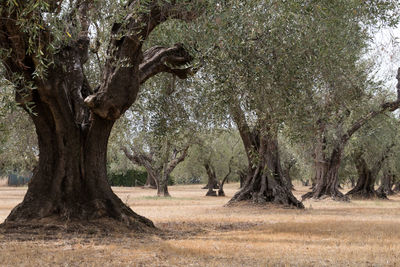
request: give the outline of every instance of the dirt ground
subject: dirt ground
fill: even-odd
[[[252,207],[245,205],[234,207],[223,207],[238,188],[238,184],[228,184],[225,191],[228,197],[204,197],[206,191],[201,189],[201,185],[176,186],[170,187],[171,198],[155,198],[155,190],[136,188],[114,188],[115,192],[138,213],[152,220],[159,229],[162,234],[149,236],[126,234],[81,236],[78,234],[67,237],[60,235],[43,238],[36,236],[27,236],[21,240],[0,234],[0,266],[241,266],[400,266],[400,196],[393,196],[389,200],[353,201],[349,203],[341,203],[328,200],[304,202],[306,210],[280,209],[273,207]],[[12,208],[22,200],[27,188],[0,186],[0,221],[4,220]],[[297,197],[306,192],[307,188],[297,187],[295,193]]]

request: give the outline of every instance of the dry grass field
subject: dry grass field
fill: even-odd
[[[2,186],[6,186],[7,184],[7,178],[5,177],[1,177],[0,175],[0,188]]]
[[[227,198],[204,197],[206,192],[198,185],[170,187],[170,192],[173,197],[168,199],[154,197],[155,190],[136,188],[114,188],[115,192],[138,213],[152,219],[162,234],[150,236],[127,234],[81,236],[78,234],[67,237],[61,235],[50,238],[32,237],[28,236],[22,240],[8,236],[0,236],[0,266],[395,266],[400,265],[400,197],[394,196],[390,200],[354,201],[347,203],[339,203],[328,200],[320,201],[305,201],[306,210],[282,209],[271,207],[252,207],[245,205],[230,207],[223,206],[237,189],[238,184],[227,184],[226,189]],[[0,190],[0,221],[4,220],[12,208],[22,199],[26,189],[2,186]],[[308,189],[300,187],[295,192],[296,196],[303,194]]]

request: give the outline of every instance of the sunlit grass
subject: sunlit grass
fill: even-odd
[[[102,237],[66,239],[21,241],[7,241],[0,235],[0,266],[32,265],[43,266],[63,265],[84,266],[239,266],[269,266],[396,266],[400,260],[400,197],[394,196],[388,201],[382,200],[342,202],[309,200],[304,203],[306,210],[255,207],[244,205],[233,207],[223,207],[238,188],[238,184],[228,184],[225,189],[226,197],[205,197],[206,190],[201,190],[201,185],[175,186],[170,188],[171,198],[157,198],[155,190],[136,188],[114,188],[115,192],[138,213],[151,219],[164,234],[145,238],[136,238],[129,235]],[[15,188],[1,187],[0,192],[0,220],[4,220],[12,208],[21,201],[26,188]],[[296,187],[295,195],[298,197],[310,189],[303,187]]]

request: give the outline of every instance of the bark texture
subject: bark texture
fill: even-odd
[[[338,173],[340,165],[342,154],[344,147],[344,142],[340,142],[333,148],[332,152],[328,158],[325,151],[326,149],[326,140],[324,134],[325,129],[324,125],[320,124],[320,128],[319,133],[316,145],[315,143],[314,159],[315,177],[314,175],[315,186],[314,184],[311,191],[302,196],[303,200],[310,198],[314,198],[318,199],[323,198],[330,197],[335,200],[342,200],[347,201],[348,199],[344,194],[339,191]]]
[[[400,106],[400,67],[396,77],[398,81],[396,86],[397,92],[397,99],[394,101],[382,103],[379,108],[375,110],[372,110],[363,116],[350,126],[347,131],[340,135],[333,147],[328,159],[326,156],[326,151],[325,129],[326,127],[320,119],[317,123],[318,129],[316,137],[315,168],[315,186],[313,185],[312,191],[307,193],[302,196],[303,200],[310,198],[314,198],[319,199],[329,197],[335,200],[340,200],[349,201],[348,197],[346,196],[338,190],[339,186],[338,175],[343,151],[348,142],[355,132],[356,132],[370,120],[378,115],[388,111],[396,111]],[[347,114],[340,119],[337,128],[342,128],[344,118],[350,114]]]
[[[210,163],[207,162],[203,165],[206,171],[208,177],[208,181],[207,185],[202,189],[208,189],[206,196],[217,196],[217,192],[213,190],[219,188],[219,183],[217,179],[215,170],[214,166]]]
[[[47,45],[54,40],[50,29],[44,24],[35,36],[30,36],[30,31],[21,28],[18,20],[31,18],[33,14],[38,15],[42,10],[31,9],[32,1],[18,1],[19,5],[12,8],[6,7],[6,3],[1,4],[1,17],[6,19],[0,20],[0,48],[9,51],[9,54],[1,59],[5,69],[6,77],[16,85],[16,100],[27,110],[32,109],[34,113],[29,112],[36,129],[39,145],[39,161],[23,201],[12,210],[5,223],[38,221],[44,218],[52,218],[56,221],[78,221],[82,222],[103,219],[117,221],[131,228],[140,229],[155,228],[151,221],[135,213],[114,194],[108,182],[106,174],[106,155],[109,136],[114,123],[135,101],[141,83],[160,72],[171,72],[184,79],[191,69],[179,69],[191,61],[191,57],[180,44],[170,48],[156,47],[147,52],[142,53],[142,43],[157,25],[170,18],[192,20],[198,13],[184,7],[174,6],[175,1],[148,1],[147,5],[150,12],[138,13],[135,7],[138,1],[129,1],[125,7],[127,13],[124,24],[115,23],[112,28],[112,35],[108,44],[107,55],[100,84],[96,90],[91,89],[84,72],[84,64],[88,61],[89,41],[90,10],[94,8],[94,1],[77,0],[73,3],[75,7],[73,13],[65,15],[65,27],[74,25],[77,32],[55,52]],[[38,77],[34,74],[39,64],[38,57],[53,62],[49,66],[45,77]],[[48,12],[60,12],[55,7]],[[39,46],[32,50],[32,45]],[[33,85],[35,90],[28,89]],[[122,62],[129,63],[122,66]]]
[[[392,190],[394,182],[395,177],[396,176],[392,174],[390,170],[384,170],[382,179],[381,180],[381,184],[379,188],[377,189],[377,193],[381,195],[384,195],[388,196],[393,195],[396,193],[394,192],[396,191]]]
[[[281,167],[278,149],[278,144],[277,139],[261,138],[259,144],[255,144],[258,148],[259,161],[256,168],[252,169],[249,168],[248,176],[241,190],[236,193],[230,201],[230,203],[246,200],[251,200],[256,203],[265,203],[270,202],[276,204],[281,204],[287,206],[292,206],[300,208],[303,208],[302,203],[297,200],[293,195],[287,182],[285,182],[285,178]]]
[[[245,181],[242,187],[227,204],[232,204],[236,202],[250,200],[256,203],[271,203],[300,208],[304,208],[303,204],[295,198],[283,174],[280,160],[277,137],[275,132],[268,128],[268,121],[259,121],[258,125],[265,125],[262,127],[256,127],[251,130],[246,120],[246,117],[241,107],[237,98],[233,98],[230,107],[230,112],[238,128],[244,147],[248,161],[248,167]]]
[[[381,159],[378,160],[372,168],[369,168],[361,152],[356,154],[354,159],[358,174],[358,179],[355,187],[346,194],[352,198],[365,199],[377,198],[381,198],[386,199],[387,197],[385,193],[377,191],[374,188],[377,176],[387,155],[385,152]]]

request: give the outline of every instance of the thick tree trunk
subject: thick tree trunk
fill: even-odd
[[[240,201],[251,200],[257,203],[265,203],[270,202],[276,204],[280,204],[302,208],[304,207],[302,203],[297,200],[292,193],[287,183],[285,182],[279,157],[278,146],[277,140],[273,138],[259,138],[258,135],[254,135],[255,144],[258,149],[259,157],[257,167],[254,169],[249,168],[248,178],[245,182],[241,190],[237,192],[229,202],[228,204]]]
[[[392,175],[390,171],[386,170],[385,170],[382,178],[380,187],[377,189],[377,193],[381,195],[387,195],[385,196],[393,195],[396,193],[392,190],[394,175]]]
[[[348,201],[348,197],[339,191],[338,187],[339,183],[338,178],[338,173],[340,165],[343,148],[343,144],[339,144],[335,146],[328,161],[326,158],[324,153],[325,145],[323,140],[316,146],[315,157],[315,179],[316,183],[314,187],[313,185],[312,191],[305,194],[302,197],[303,200],[310,198],[321,199],[329,197],[335,200]]]
[[[223,196],[221,197],[225,196],[225,193],[223,189],[223,183],[221,183],[221,185],[219,189],[218,190],[218,196]]]
[[[65,28],[71,27],[77,31],[54,50],[50,44],[56,39],[52,28],[46,23],[42,23],[41,29],[33,33],[22,27],[19,21],[31,19],[34,12],[33,23],[38,19],[46,21],[46,12],[56,12],[54,8],[44,9],[31,5],[30,1],[18,1],[14,8],[7,8],[5,1],[1,6],[1,16],[9,19],[0,21],[0,49],[5,51],[5,56],[1,58],[6,78],[16,86],[16,101],[33,112],[29,112],[35,125],[39,146],[39,162],[22,203],[15,207],[7,218],[4,225],[29,221],[30,225],[36,220],[37,224],[43,225],[40,220],[44,218],[65,222],[75,220],[81,222],[92,220],[100,220],[118,222],[135,229],[155,228],[150,220],[136,214],[113,193],[106,177],[106,158],[108,138],[114,123],[135,101],[141,83],[161,72],[172,73],[183,79],[193,72],[190,67],[183,67],[194,59],[179,43],[170,48],[155,46],[142,53],[143,43],[152,31],[162,22],[174,18],[190,21],[202,12],[196,9],[181,12],[182,3],[171,4],[167,1],[149,3],[150,12],[135,12],[132,1],[120,11],[126,15],[123,19],[126,23],[113,22],[105,57],[106,61],[102,69],[102,77],[96,90],[92,91],[84,73],[84,66],[88,59],[90,41],[89,30],[93,18],[90,11],[93,7],[92,1],[76,1],[72,13],[66,12],[64,17]],[[31,10],[22,13],[17,10]]]
[[[211,164],[205,162],[204,167],[206,170],[208,178],[208,182],[207,185],[202,189],[208,189],[206,196],[217,196],[216,190],[215,192],[214,189],[218,189],[219,187],[219,185],[214,168]]]
[[[34,97],[36,115],[31,115],[35,125],[39,144],[39,163],[28,186],[28,190],[22,203],[15,207],[7,218],[5,223],[28,221],[45,218],[52,218],[63,221],[70,221],[74,220],[83,221],[106,218],[112,218],[134,228],[155,227],[151,221],[135,213],[118,198],[112,191],[106,176],[106,154],[109,135],[114,122],[110,120],[105,120],[93,115],[90,122],[88,121],[89,128],[81,128],[75,122],[74,118],[68,118],[69,114],[66,110],[49,105],[42,101],[36,91]],[[68,104],[64,108],[69,109]]]
[[[387,147],[386,151],[384,152],[379,160],[375,162],[374,166],[370,169],[367,164],[363,156],[361,151],[355,155],[355,164],[358,172],[359,178],[356,185],[352,190],[347,193],[347,195],[358,198],[366,199],[373,198],[380,198],[387,199],[387,195],[385,192],[388,186],[388,192],[391,191],[390,182],[390,178],[388,173],[384,173],[388,175],[388,176],[384,178],[388,178],[388,185],[384,184],[384,179],[382,181],[383,187],[379,190],[375,191],[374,188],[377,176],[384,162],[387,158],[390,151],[393,145]]]
[[[159,180],[158,183],[157,192],[157,196],[162,197],[171,197],[168,191],[168,175],[162,175]]]
[[[367,164],[364,158],[360,155],[356,155],[355,162],[359,178],[358,178],[356,186],[346,194],[352,198],[362,199],[381,198],[386,198],[386,195],[375,191],[374,187],[376,179],[377,172],[368,168]]]

